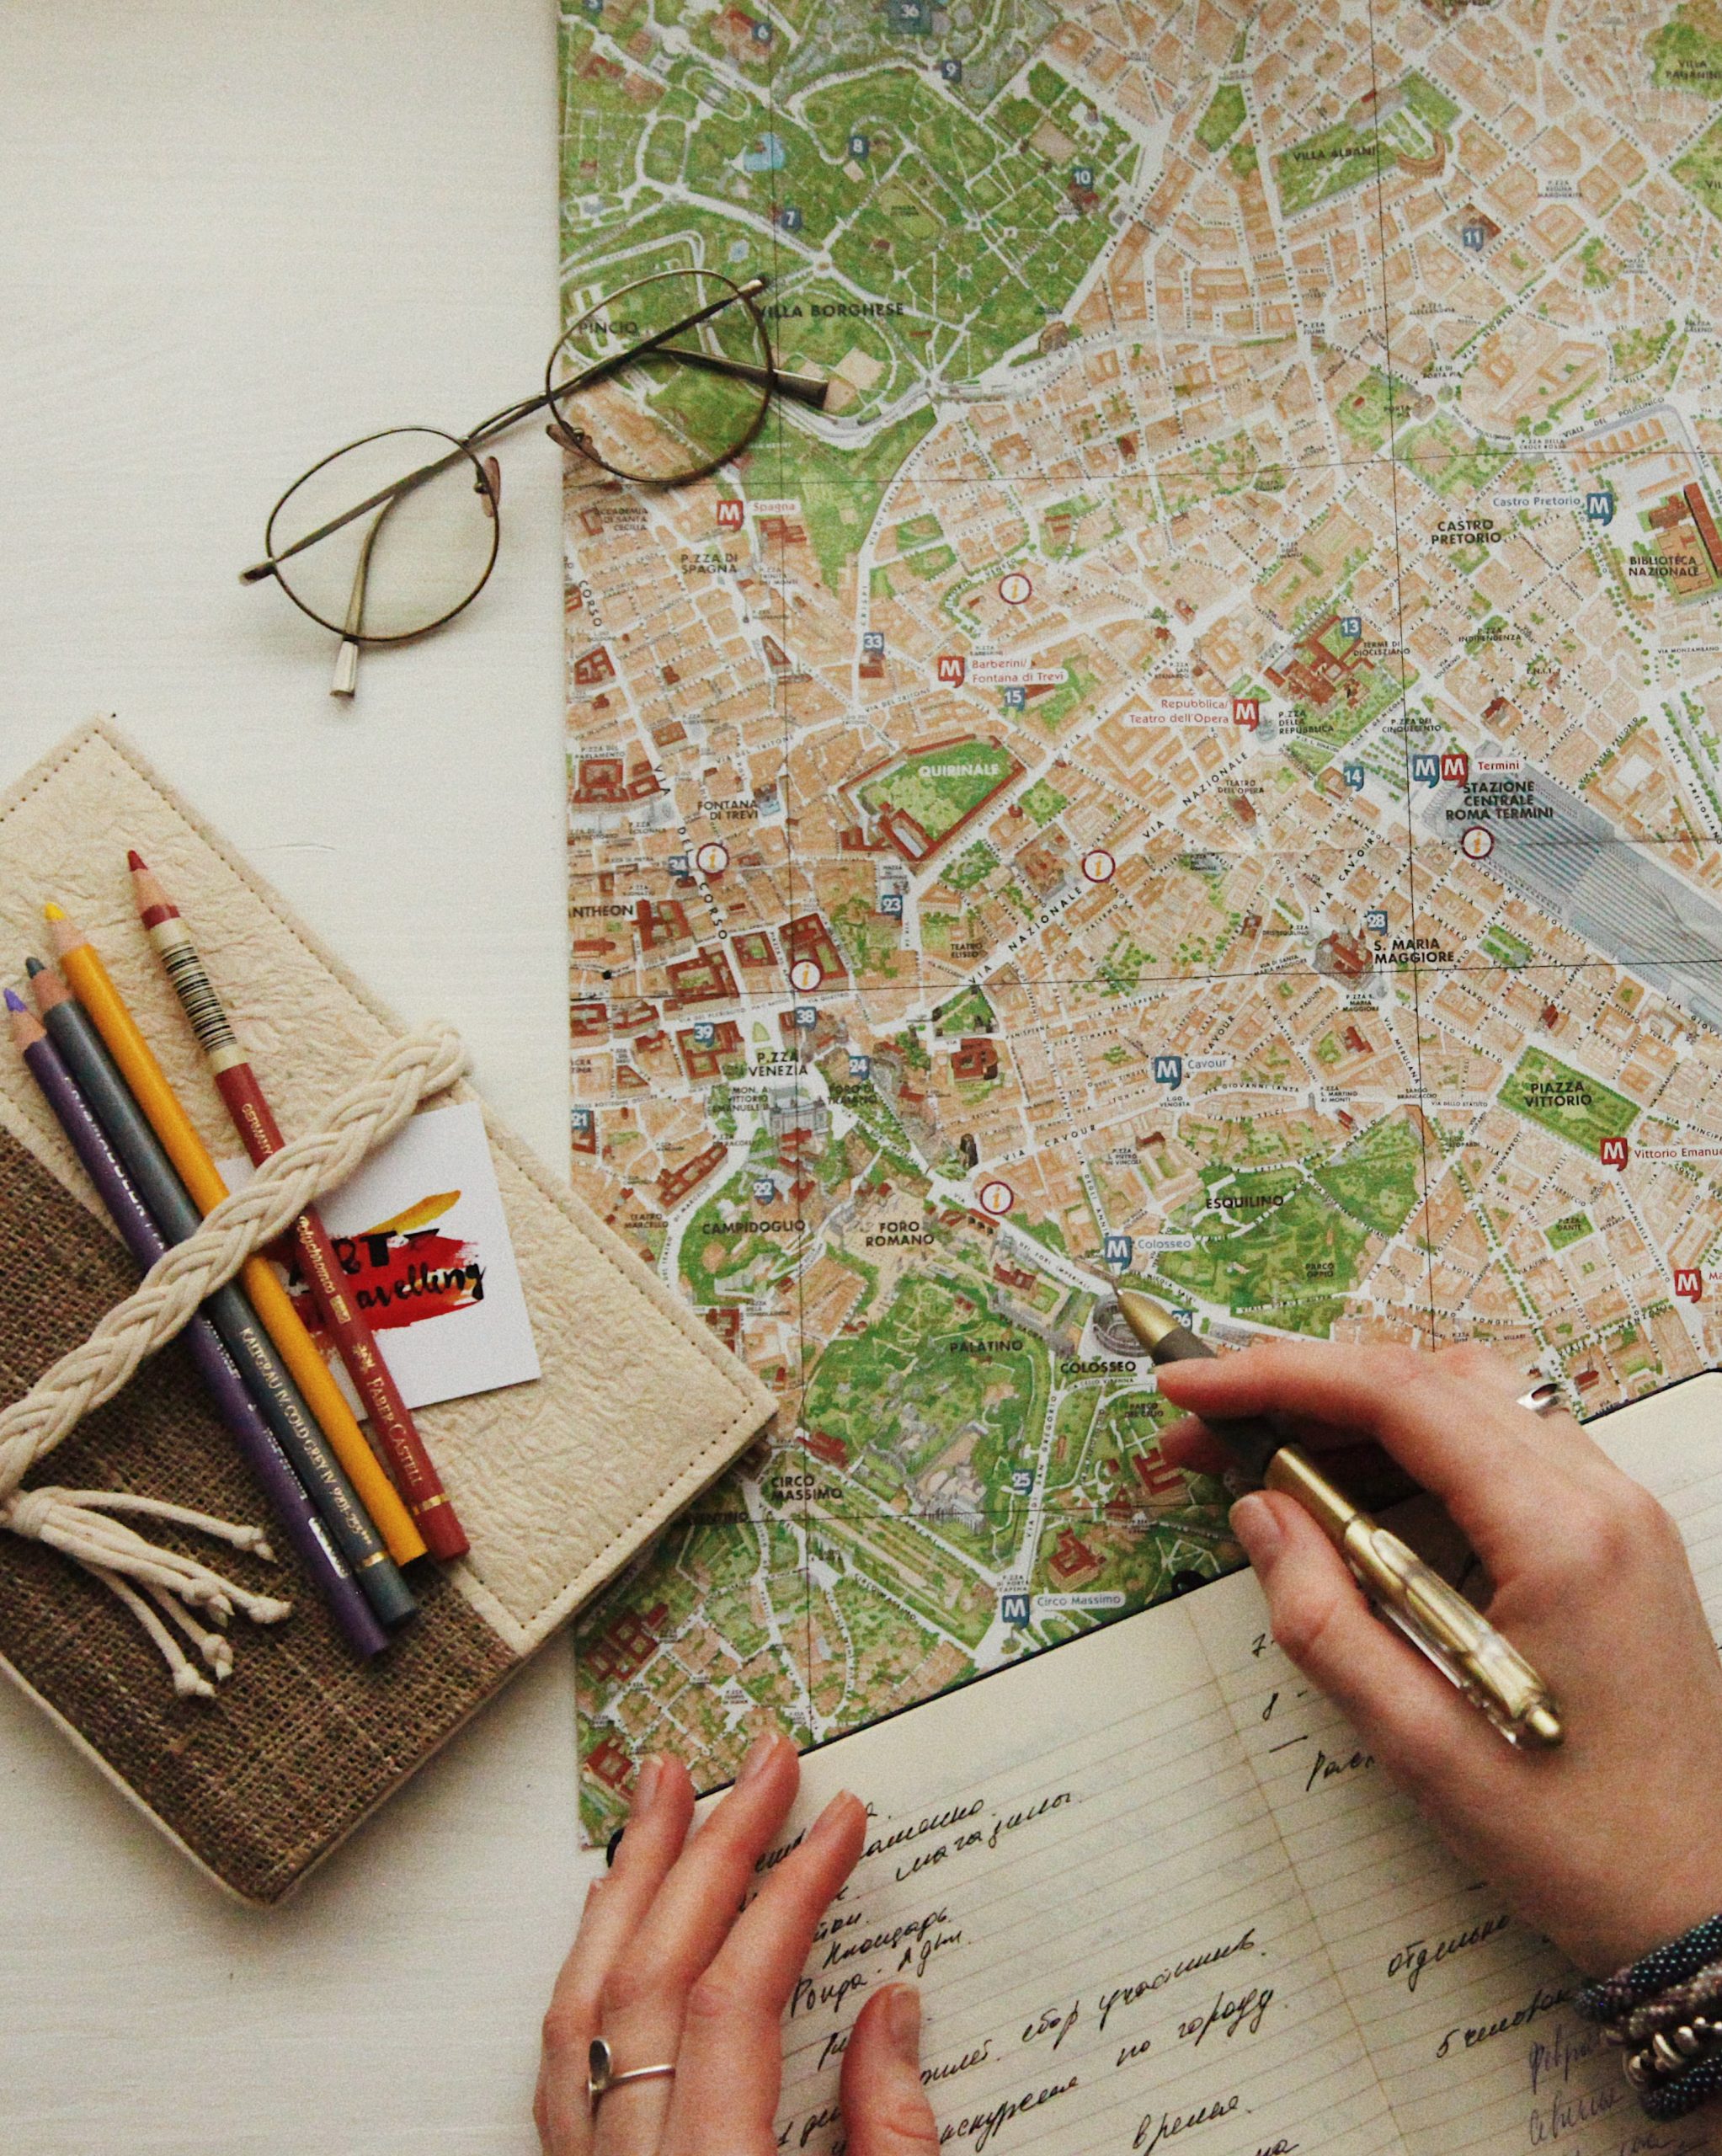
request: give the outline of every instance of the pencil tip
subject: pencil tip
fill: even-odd
[[[127,861],[129,869],[133,872],[147,872],[147,865],[139,853],[134,849],[128,850]]]
[[[4,1001],[8,1011],[15,1013],[23,1013],[27,1007],[22,998],[8,985],[4,990]]]
[[[44,919],[51,922],[64,921],[67,917],[64,910],[55,902],[51,900],[45,905],[43,910]]]
[[[26,957],[24,963],[26,974],[29,978],[33,979],[46,969],[43,961],[32,954]]]

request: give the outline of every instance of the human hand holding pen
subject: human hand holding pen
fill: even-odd
[[[1463,1345],[1435,1353],[1264,1341],[1245,1353],[1164,1368],[1160,1385],[1168,1401],[1199,1417],[1271,1413],[1315,1454],[1373,1439],[1449,1511],[1493,1582],[1484,1613],[1541,1670],[1561,1702],[1567,1734],[1559,1751],[1510,1748],[1411,1646],[1374,1617],[1338,1554],[1309,1515],[1283,1494],[1254,1492],[1233,1508],[1233,1524],[1262,1582],[1277,1644],[1348,1715],[1371,1749],[1463,1860],[1488,1876],[1517,1911],[1591,1974],[1605,1974],[1722,1907],[1722,1670],[1678,1534],[1668,1515],[1564,1413],[1538,1417],[1517,1405],[1524,1377],[1488,1349]],[[1182,1423],[1164,1434],[1164,1455],[1177,1465],[1218,1472],[1225,1456],[1198,1424]]]

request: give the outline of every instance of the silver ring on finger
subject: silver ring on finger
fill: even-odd
[[[1559,1386],[1555,1381],[1545,1380],[1538,1383],[1519,1396],[1517,1405],[1540,1416],[1546,1416],[1559,1411],[1564,1404]]]
[[[589,2043],[587,2089],[591,2115],[595,2117],[600,2100],[610,2089],[628,2084],[653,2079],[674,2078],[677,2069],[674,2063],[664,2063],[620,2072],[615,2069],[611,2048],[603,2037],[594,2037]]]

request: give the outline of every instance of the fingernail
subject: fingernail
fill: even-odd
[[[887,2030],[892,2046],[904,2062],[914,2067],[919,2065],[919,2042],[921,2021],[921,2005],[918,1990],[909,1985],[893,1985],[886,2009]]]
[[[649,1755],[642,1764],[637,1773],[631,1804],[630,1815],[631,1818],[639,1818],[650,1808],[662,1778],[664,1762],[660,1754]]]
[[[1260,1573],[1268,1572],[1277,1558],[1283,1537],[1273,1509],[1260,1492],[1253,1492],[1239,1500],[1229,1510],[1229,1525],[1253,1566]]]
[[[850,1808],[857,1801],[850,1792],[845,1790],[834,1795],[820,1812],[808,1835],[808,1845],[835,1836],[844,1827]]]
[[[781,1740],[777,1732],[768,1732],[757,1739],[746,1754],[737,1778],[738,1785],[749,1782],[763,1772],[773,1758]]]

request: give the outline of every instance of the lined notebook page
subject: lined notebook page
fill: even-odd
[[[1335,2156],[1371,2156],[1399,2146],[1375,2073],[1238,1731],[1183,1604],[1097,1633],[808,1758],[798,1819],[846,1783],[873,1807],[868,1851],[827,1920],[790,2010],[780,2147],[825,2153],[841,2137],[832,2109],[842,2044],[866,1990],[898,1974],[924,1983],[924,2066],[948,2146],[973,2152],[1044,2151],[1076,2156],[1196,2146],[1213,2153],[1322,2148]],[[1204,1592],[1236,1597],[1241,1579]]]
[[[1447,1856],[1335,1713],[1271,1644],[1260,1591],[1246,1573],[1087,1637],[808,1756],[793,1832],[840,1786],[853,1787],[872,1807],[868,1852],[824,1924],[789,2015],[779,2147],[821,2156],[840,2144],[836,2078],[847,2031],[867,1990],[898,1975],[923,1985],[925,2074],[947,2148],[1009,2156],[1428,2156],[1550,2148],[1565,2156],[1671,2156],[1722,2147],[1709,2120],[1653,2129],[1626,2094],[1617,2059],[1571,2012],[1575,1972]],[[1682,1519],[1708,1606],[1722,1620],[1722,1377],[1706,1378],[1610,1420],[1601,1434]]]
[[[1392,1788],[1342,1716],[1311,1689],[1261,1632],[1264,1612],[1259,1596],[1245,1609],[1236,1597],[1204,1619],[1202,1635],[1297,1881],[1306,1897],[1407,2151],[1416,2156],[1547,2148],[1612,2153],[1641,2119],[1613,2054],[1573,2012],[1570,1999],[1579,1979],[1564,1958],[1513,1919],[1490,1886],[1459,1865],[1421,1822],[1410,1802]]]

